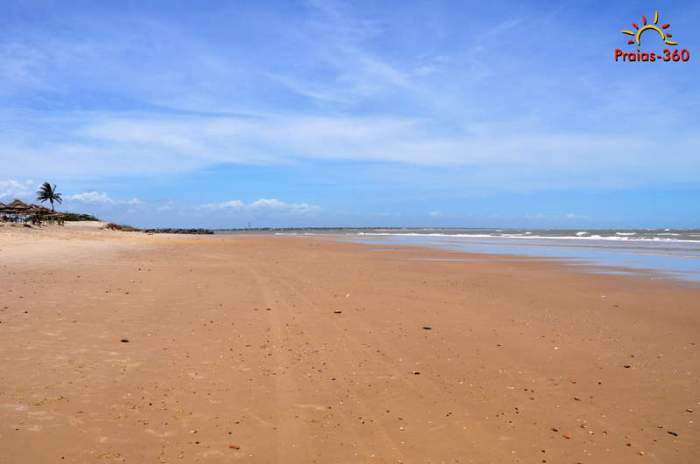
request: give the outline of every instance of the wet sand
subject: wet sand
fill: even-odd
[[[700,435],[695,420],[700,411],[700,288],[686,283],[589,274],[558,264],[530,258],[461,254],[425,249],[376,247],[309,238],[262,236],[170,236],[70,228],[37,231],[0,227],[0,463],[191,462],[316,463],[685,463],[700,462]]]

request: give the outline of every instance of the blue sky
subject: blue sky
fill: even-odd
[[[420,2],[332,1],[264,2],[4,1],[0,5],[0,202],[16,197],[31,199],[39,182],[56,182],[66,198],[65,209],[93,212],[107,219],[143,226],[374,226],[567,227],[700,227],[700,26],[700,5],[696,2],[505,2]],[[686,63],[614,63],[613,49],[635,50],[619,31],[657,10],[691,60]],[[664,47],[659,39],[646,35],[643,49],[660,52]]]

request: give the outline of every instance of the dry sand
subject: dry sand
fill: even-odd
[[[0,463],[204,462],[299,463],[700,463],[700,436],[695,419],[700,413],[700,289],[678,282],[585,274],[562,265],[532,259],[471,255],[407,248],[382,248],[307,238],[260,236],[167,236],[82,229],[27,230],[3,226],[0,237]],[[442,261],[424,259],[436,257],[465,258]]]

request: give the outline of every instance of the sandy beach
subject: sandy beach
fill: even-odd
[[[0,463],[190,462],[317,463],[700,463],[700,432],[695,418],[700,414],[700,287],[685,282],[590,274],[559,263],[529,258],[463,254],[407,247],[379,247],[302,237],[145,235],[74,226],[41,230],[0,227]]]

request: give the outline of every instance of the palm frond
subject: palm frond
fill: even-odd
[[[62,197],[61,193],[57,192],[57,187],[54,183],[53,187],[49,182],[44,182],[41,186],[37,192],[37,200],[43,203],[47,201],[51,202],[52,210],[54,202],[58,203],[62,203]]]

